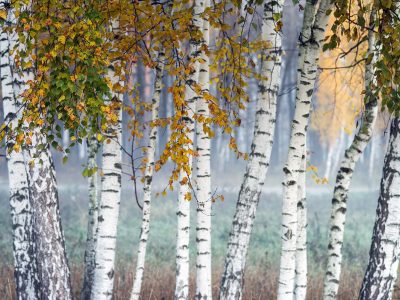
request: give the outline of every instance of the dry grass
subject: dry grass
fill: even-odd
[[[146,271],[142,294],[142,299],[157,300],[164,300],[171,299],[174,291],[174,270],[153,268]],[[271,273],[266,270],[250,270],[246,273],[244,299],[247,300],[276,299],[276,293],[277,275],[275,271]],[[125,267],[119,270],[116,274],[114,300],[129,299],[129,294],[133,279],[132,268]],[[361,280],[360,276],[348,272],[344,272],[340,291],[339,300],[346,300],[357,299],[357,295],[359,290]],[[12,268],[8,267],[4,267],[0,269],[0,299],[9,300],[15,299],[14,291],[13,272]],[[321,300],[323,285],[322,276],[317,276],[309,279],[308,300]],[[82,269],[76,267],[72,269],[72,282],[74,289],[74,299],[79,299],[79,292],[82,280]],[[214,272],[214,280],[213,291],[215,299],[217,299],[219,279],[222,272]],[[193,299],[194,285],[194,279],[192,275],[190,285],[191,295],[190,299]]]

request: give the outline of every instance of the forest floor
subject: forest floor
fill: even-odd
[[[173,299],[174,287],[174,270],[151,266],[147,271],[144,280],[141,299],[146,300],[164,300]],[[244,295],[243,300],[263,300],[276,299],[277,285],[277,272],[270,272],[264,269],[251,269],[246,274]],[[362,278],[360,274],[344,271],[339,292],[338,300],[356,300],[357,298]],[[129,299],[133,279],[133,275],[132,271],[134,266],[127,268],[121,269],[116,274],[115,284],[113,300],[125,300]],[[16,300],[14,293],[14,288],[12,268],[4,268],[0,270],[0,299],[9,300]],[[323,277],[312,275],[309,280],[307,294],[307,300],[318,300],[322,299],[323,287]],[[72,268],[72,284],[74,288],[74,299],[79,299],[80,288],[82,283],[82,267]],[[213,272],[214,281],[213,288],[213,293],[214,299],[218,299],[218,285],[221,272]],[[192,275],[190,286],[190,290],[191,294],[190,299],[194,299],[195,282]],[[396,287],[393,300],[400,299],[400,287]]]
[[[245,285],[245,299],[274,299],[276,288],[280,249],[280,214],[281,204],[279,195],[275,193],[263,193],[257,214],[248,257]],[[154,199],[146,269],[142,299],[170,299],[174,289],[175,238],[176,234],[175,195],[171,194],[166,197],[161,196]],[[344,273],[340,293],[340,300],[356,299],[367,262],[377,200],[377,192],[358,193],[350,194],[344,246]],[[86,235],[87,194],[85,186],[77,187],[65,186],[60,188],[60,201],[63,226],[65,233],[68,256],[72,271],[72,279],[75,295],[78,297],[82,274],[82,265]],[[308,299],[321,299],[323,274],[326,261],[327,234],[331,194],[327,193],[309,193],[308,198],[309,216],[308,237],[309,253],[309,282]],[[141,217],[141,212],[132,196],[131,190],[124,190],[121,203],[121,216],[119,226],[115,299],[128,299],[133,274]],[[213,264],[214,268],[213,285],[214,293],[217,293],[226,249],[226,244],[237,197],[236,193],[224,193],[225,201],[215,203],[213,213]],[[12,267],[12,251],[10,217],[7,209],[1,209],[0,214],[0,299],[12,299],[13,284]],[[8,192],[0,190],[0,206],[7,208]],[[193,265],[195,250],[194,244],[195,236],[194,228],[192,228],[191,260]],[[192,210],[193,222],[195,219],[195,206],[193,202]],[[194,276],[190,279],[194,285]]]

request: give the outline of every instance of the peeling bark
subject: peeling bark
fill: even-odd
[[[32,144],[27,147],[28,176],[31,206],[33,210],[33,224],[38,275],[38,281],[40,285],[40,299],[72,299],[70,280],[70,274],[65,249],[64,235],[62,229],[59,208],[59,201],[55,170],[48,142],[44,134],[42,134],[39,128],[33,130]]]

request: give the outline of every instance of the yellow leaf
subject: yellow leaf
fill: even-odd
[[[32,168],[36,165],[35,164],[34,160],[30,160],[32,161],[28,161],[30,162],[28,163],[30,167],[31,168]]]
[[[62,36],[59,36],[58,40],[61,44],[65,44],[66,38],[63,34]]]
[[[188,179],[189,178],[185,177],[181,180],[180,184],[181,182],[181,185],[185,185],[188,181]]]
[[[20,145],[18,144],[14,144],[13,149],[14,151],[18,153],[20,150]]]
[[[37,93],[40,97],[43,97],[45,95],[45,91],[43,89],[39,89]]]
[[[8,19],[7,18],[7,11],[5,10],[0,10],[0,18],[4,20]]]
[[[184,199],[188,201],[190,201],[192,198],[192,196],[190,192],[188,192],[187,194],[186,192]]]

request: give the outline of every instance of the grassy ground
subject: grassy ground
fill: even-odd
[[[279,263],[280,241],[280,214],[281,204],[279,195],[272,193],[264,193],[259,206],[249,252],[246,277],[246,299],[269,299],[274,296]],[[151,228],[148,249],[148,257],[143,299],[170,299],[174,284],[174,262],[176,223],[174,195],[166,196],[154,199]],[[341,299],[353,299],[358,291],[361,278],[367,262],[377,197],[376,192],[351,194],[349,201],[348,218],[344,246],[344,278]],[[79,290],[86,231],[86,187],[60,187],[61,209],[66,239],[67,250],[75,284],[75,291]],[[327,230],[329,218],[330,194],[324,193],[312,193],[308,195],[309,217],[309,258],[310,282],[309,299],[320,299],[322,283],[322,274],[326,260]],[[117,260],[116,299],[126,299],[131,284],[139,230],[141,214],[132,197],[130,191],[125,190],[122,197],[118,244]],[[213,215],[213,245],[214,289],[216,293],[222,268],[227,239],[236,202],[236,193],[224,193],[226,201],[215,203]],[[0,204],[3,209],[0,212],[0,257],[1,261],[0,292],[0,299],[9,299],[12,292],[12,252],[8,206],[7,191],[0,191]],[[191,255],[193,261],[195,250],[192,242]],[[191,239],[194,243],[194,233]]]

